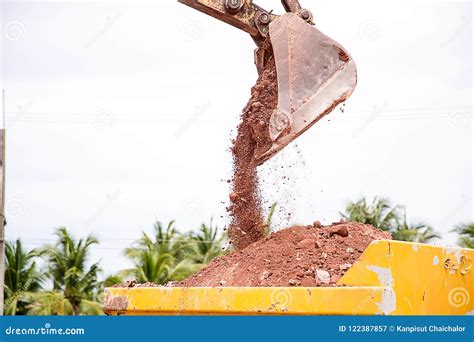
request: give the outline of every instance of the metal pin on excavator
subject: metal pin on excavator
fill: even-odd
[[[259,73],[265,66],[272,53],[275,61],[278,85],[278,104],[268,123],[269,134],[272,144],[268,150],[255,157],[260,165],[281,150],[351,95],[357,82],[356,64],[342,46],[322,33],[314,27],[312,12],[302,8],[297,0],[281,0],[286,13],[278,16],[254,4],[252,0],[177,0],[180,2],[232,25],[249,33],[257,45],[255,53],[255,63]]]

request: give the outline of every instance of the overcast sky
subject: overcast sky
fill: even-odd
[[[225,203],[228,199],[228,185],[225,181],[231,174],[230,139],[257,75],[253,62],[253,42],[247,34],[174,1],[39,2],[5,1],[2,8],[2,87],[6,92],[7,165],[6,186],[7,239],[21,237],[30,248],[53,242],[53,228],[66,225],[76,236],[96,235],[102,243],[94,249],[93,260],[100,259],[107,274],[129,266],[120,253],[144,231],[151,232],[153,222],[175,219],[182,230],[194,229],[213,218],[221,228],[226,225]],[[472,3],[326,0],[302,2],[312,11],[318,28],[344,46],[354,58],[358,68],[358,84],[343,113],[338,109],[314,126],[261,169],[266,203],[280,202],[280,210],[275,227],[318,220],[327,223],[337,220],[347,201],[378,195],[389,197],[393,203],[405,204],[410,222],[426,221],[443,235],[443,244],[454,243],[455,235],[448,233],[455,224],[473,220],[472,145]],[[281,14],[280,0],[266,0],[258,3]],[[282,174],[290,175],[292,182],[281,183]]]

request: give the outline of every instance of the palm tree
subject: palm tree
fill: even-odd
[[[406,217],[406,212],[403,206],[398,205],[392,206],[389,200],[385,198],[375,197],[371,204],[367,204],[365,197],[356,202],[349,203],[346,207],[345,214],[341,213],[344,218],[349,221],[354,221],[368,224],[391,233],[394,240],[427,243],[440,237],[431,226],[424,223],[420,223],[413,225],[408,223]]]
[[[432,227],[425,225],[420,225],[422,226],[418,226],[424,228],[421,231],[419,227],[418,229],[419,233],[415,242],[424,243],[429,243],[437,239],[441,239],[441,237]]]
[[[100,304],[96,302],[100,283],[97,278],[100,271],[98,262],[87,267],[87,263],[90,252],[90,247],[98,243],[97,239],[91,236],[84,239],[74,239],[68,232],[66,228],[62,227],[55,232],[58,239],[57,243],[51,246],[47,246],[41,249],[41,253],[46,259],[48,263],[47,276],[52,280],[53,286],[52,291],[35,294],[29,296],[30,307],[32,312],[45,312],[45,310],[50,314],[90,314],[100,312]]]
[[[404,215],[404,220],[396,229],[391,232],[394,240],[414,242],[421,243],[428,243],[433,241],[433,240],[441,238],[439,234],[436,233],[432,227],[424,223],[420,223],[412,225],[407,222],[406,215]]]
[[[139,283],[150,282],[161,284],[174,280],[182,280],[199,268],[189,256],[192,252],[193,247],[186,243],[186,238],[181,235],[174,227],[174,221],[171,221],[165,229],[160,222],[155,223],[154,228],[154,236],[151,237],[144,232],[141,238],[131,248],[127,248],[124,253],[134,264],[133,268],[123,271],[122,275],[129,276],[133,276]]]
[[[392,207],[392,206],[389,200],[385,198],[375,197],[371,204],[368,204],[365,198],[363,198],[356,202],[351,202],[346,206],[345,213],[346,214],[340,213],[346,220],[351,221],[359,222],[371,225],[385,231],[391,231],[398,226],[398,221],[400,214],[401,207],[397,205]]]
[[[124,281],[123,277],[119,274],[114,274],[106,277],[101,283],[101,284],[103,288],[110,287],[116,284],[122,283]]]
[[[4,296],[5,300],[4,305],[4,315],[23,315],[27,313],[26,303],[23,298],[26,293],[37,291],[41,288],[41,284],[43,280],[42,275],[38,272],[35,257],[39,256],[35,250],[29,251],[23,248],[20,238],[13,242],[6,242],[5,249],[5,273]]]
[[[474,248],[474,223],[470,222],[472,223],[466,223],[457,225],[452,231],[454,231],[458,233],[459,234],[458,243],[461,247],[468,248]]]
[[[30,303],[28,307],[29,309],[27,314],[36,316],[41,315],[73,315],[74,311],[71,302],[64,297],[64,293],[56,291],[43,291],[45,292],[29,293],[25,295],[25,299]]]
[[[193,232],[188,235],[187,239],[184,240],[184,242],[194,247],[193,251],[194,255],[192,257],[196,263],[200,265],[200,267],[206,266],[208,264],[216,257],[222,254],[222,250],[221,245],[224,238],[222,235],[218,235],[218,227],[213,225],[212,218],[209,225],[203,224],[202,223],[198,233]]]

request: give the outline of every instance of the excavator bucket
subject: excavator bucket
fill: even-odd
[[[272,144],[270,148],[256,157],[260,164],[269,159],[313,125],[351,95],[357,82],[357,75],[355,63],[342,46],[293,13],[287,13],[270,22],[269,35],[273,50],[276,68],[278,85],[278,104],[276,110],[272,113],[269,124],[269,134]]]

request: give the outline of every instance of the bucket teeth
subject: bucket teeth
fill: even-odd
[[[273,21],[270,25],[269,35],[273,50],[276,67],[278,86],[278,104],[276,110],[272,113],[269,124],[269,136],[273,144],[267,151],[256,157],[260,164],[269,159],[310,127],[351,95],[355,87],[357,80],[356,66],[352,58],[342,46],[293,13],[286,13]]]

